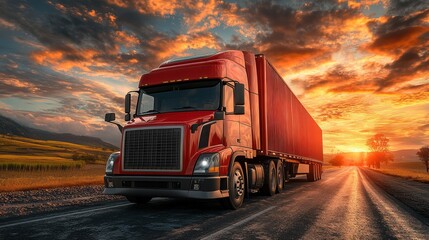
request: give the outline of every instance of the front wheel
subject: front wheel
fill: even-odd
[[[234,210],[240,208],[244,200],[245,188],[245,183],[244,174],[241,166],[239,162],[234,162],[234,163],[229,175],[229,197],[227,198],[222,199],[223,204],[227,207]]]
[[[144,204],[148,202],[152,199],[152,197],[148,197],[134,196],[126,196],[127,200],[130,202],[138,204]]]

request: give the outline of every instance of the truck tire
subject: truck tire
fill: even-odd
[[[318,175],[317,176],[317,180],[320,180],[321,178],[321,164],[317,164],[317,171]]]
[[[149,202],[152,198],[153,197],[149,197],[133,196],[126,196],[127,200],[130,202],[138,204],[144,204]]]
[[[244,200],[245,192],[245,178],[243,170],[239,162],[234,162],[234,163],[230,172],[229,179],[229,196],[230,197],[221,199],[223,205],[226,207],[234,210],[240,208]]]
[[[316,164],[315,163],[314,168],[315,180],[316,182],[319,178],[318,169],[318,165]]]
[[[277,185],[277,181],[276,166],[274,162],[275,161],[270,160],[268,164],[264,166],[264,174],[265,176],[264,181],[263,192],[267,195],[272,196],[276,193]]]
[[[309,173],[307,175],[307,181],[312,182],[316,181],[316,168],[314,164],[310,164],[309,167]]]
[[[281,193],[284,187],[284,166],[282,160],[278,160],[276,165],[277,179],[277,193]]]

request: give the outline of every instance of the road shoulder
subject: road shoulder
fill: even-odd
[[[427,225],[429,225],[429,184],[409,180],[394,176],[386,175],[370,169],[365,168],[361,168],[362,172],[374,183],[379,187],[399,201],[416,212],[418,214],[421,216],[421,220]]]

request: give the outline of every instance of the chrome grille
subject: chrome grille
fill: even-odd
[[[161,170],[180,171],[182,164],[182,148],[183,130],[179,127],[165,127],[161,128],[144,128],[135,130],[131,129],[125,131],[125,136],[123,150],[123,170],[145,170],[154,171]]]

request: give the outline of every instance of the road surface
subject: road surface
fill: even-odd
[[[94,206],[78,206],[74,209],[44,213],[17,218],[0,218],[0,239],[174,239],[429,239],[429,225],[428,218],[385,192],[368,177],[368,173],[356,167],[326,170],[321,181],[311,183],[298,179],[286,184],[285,191],[272,197],[253,195],[238,211],[224,210],[216,201],[201,201],[185,199],[176,199],[156,198],[142,207],[122,200],[105,201]],[[428,190],[424,194],[429,194],[429,185],[421,185]]]

